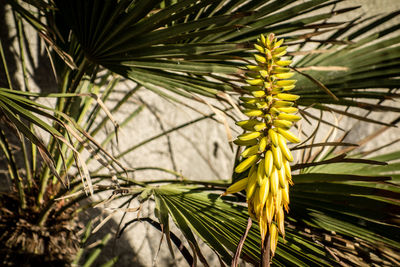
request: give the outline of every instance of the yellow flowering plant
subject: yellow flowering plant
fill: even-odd
[[[290,79],[294,74],[288,66],[292,61],[281,59],[287,53],[286,46],[282,46],[284,39],[278,40],[272,33],[267,36],[262,34],[254,46],[258,52],[254,56],[256,64],[247,66],[246,81],[247,85],[242,87],[248,96],[240,97],[241,105],[245,108],[243,112],[249,119],[236,122],[245,132],[234,141],[237,145],[246,147],[241,154],[242,159],[235,169],[235,173],[242,173],[249,169],[248,176],[236,182],[227,189],[225,195],[245,190],[249,213],[252,219],[258,222],[260,226],[261,244],[270,236],[270,248],[273,255],[275,252],[278,239],[278,230],[284,237],[284,209],[288,212],[289,198],[289,185],[293,184],[292,180],[290,162],[294,161],[292,154],[286,142],[298,143],[300,140],[292,133],[288,131],[294,123],[300,120],[300,116],[293,114],[299,110],[295,107],[295,102],[300,96],[288,93],[295,87],[296,80]]]

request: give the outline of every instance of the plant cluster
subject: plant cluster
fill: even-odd
[[[400,47],[398,11],[374,18],[339,21],[337,15],[355,11],[357,7],[337,8],[341,0],[284,1],[190,0],[161,1],[157,0],[33,0],[0,0],[0,14],[8,12],[12,20],[2,22],[5,28],[15,28],[13,39],[1,38],[0,43],[0,158],[6,165],[9,190],[0,194],[0,246],[1,264],[51,263],[92,265],[111,235],[89,245],[90,234],[101,228],[114,213],[94,227],[78,224],[78,215],[103,201],[89,201],[90,196],[106,192],[111,200],[122,200],[117,211],[136,212],[147,203],[156,207],[150,216],[121,222],[119,236],[134,223],[148,223],[161,232],[173,254],[177,251],[191,267],[198,261],[209,267],[198,240],[211,248],[222,262],[235,266],[240,258],[256,265],[270,265],[269,251],[275,255],[271,263],[277,266],[317,266],[374,264],[382,267],[399,263],[400,238],[398,234],[400,152],[383,153],[383,149],[395,142],[384,144],[371,151],[363,151],[361,147],[397,124],[399,120],[378,120],[371,115],[377,112],[399,114],[400,108],[393,104],[398,99]],[[244,130],[233,143],[240,145],[232,177],[219,181],[190,179],[164,166],[125,166],[122,161],[151,142],[206,119],[222,122],[230,135],[232,131]],[[136,93],[147,90],[199,113],[199,117],[168,129],[115,153],[111,153],[113,140],[118,144],[118,131],[151,107]],[[375,133],[350,143],[345,140],[351,128],[325,119],[327,113],[343,116],[354,121],[381,127]],[[137,179],[135,174],[144,170],[156,170],[180,179]],[[40,84],[41,70],[46,64],[51,66],[45,72],[52,73],[54,92]],[[301,141],[288,129],[302,117],[303,128],[295,124],[302,136]],[[136,84],[121,94],[116,88],[126,79]],[[193,107],[190,101],[196,101],[212,111],[208,114]],[[330,135],[324,139],[319,138],[322,126],[330,128]],[[126,106],[133,98],[136,104],[133,109]],[[243,113],[249,118],[240,121],[238,113]],[[52,104],[43,104],[42,99],[53,99]],[[290,213],[284,214],[289,204],[289,184],[290,188]],[[111,265],[118,259],[112,258],[104,264]],[[31,33],[37,37],[38,43],[32,43]],[[114,130],[101,136],[110,125]],[[178,227],[180,234],[170,226],[172,222]],[[39,92],[33,89],[33,82],[39,85]],[[296,159],[291,155],[294,150],[300,156]],[[117,122],[115,114],[125,116]],[[98,169],[90,167],[95,160]]]

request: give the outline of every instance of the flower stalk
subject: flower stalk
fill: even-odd
[[[268,242],[270,249],[264,253],[274,255],[278,240],[278,234],[285,235],[284,222],[285,209],[288,213],[289,197],[289,185],[293,184],[292,180],[290,162],[294,160],[292,154],[286,142],[297,143],[301,141],[292,133],[288,130],[301,118],[295,114],[298,110],[294,105],[299,96],[289,93],[295,86],[296,80],[290,79],[294,74],[288,66],[292,61],[281,59],[286,53],[286,46],[282,46],[284,39],[278,40],[273,34],[269,34],[266,38],[263,34],[254,46],[258,53],[254,54],[256,64],[247,66],[246,79],[247,85],[243,86],[246,96],[240,97],[241,105],[244,109],[243,113],[250,118],[235,123],[246,131],[233,142],[245,148],[241,155],[242,159],[235,169],[235,173],[243,173],[247,171],[247,177],[236,182],[228,188],[225,194],[229,194],[245,190],[249,213],[252,219],[259,222],[260,228],[262,251],[265,251],[264,244]]]

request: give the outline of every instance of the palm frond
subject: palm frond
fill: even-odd
[[[220,199],[218,194],[205,192],[203,188],[174,185],[168,185],[153,189],[156,200],[161,201],[168,211],[169,215],[182,232],[189,242],[193,243],[196,248],[196,253],[200,253],[196,240],[193,234],[194,232],[213,249],[221,258],[225,263],[230,264],[233,252],[235,251],[240,238],[246,229],[248,215],[246,207],[240,203],[228,201]],[[333,262],[325,251],[317,244],[313,243],[311,239],[302,237],[295,236],[295,232],[289,229],[286,238],[286,242],[282,242],[282,246],[278,246],[277,255],[274,259],[274,263],[285,266],[289,264],[308,265],[316,265],[322,266]],[[248,261],[254,263],[258,262],[260,250],[259,230],[258,226],[253,226],[246,240],[243,250],[243,258]]]
[[[83,53],[90,63],[101,65],[134,81],[159,94],[165,94],[164,90],[195,100],[193,93],[215,98],[221,90],[232,94],[236,92],[243,93],[234,81],[243,73],[238,67],[251,60],[247,52],[260,33],[273,32],[287,39],[294,55],[295,67],[299,72],[295,77],[298,81],[295,93],[301,95],[298,105],[311,107],[318,109],[339,112],[325,105],[332,104],[379,111],[389,109],[399,113],[398,108],[382,104],[373,104],[366,101],[368,99],[380,100],[398,98],[397,92],[379,90],[378,88],[394,89],[399,85],[396,68],[399,55],[398,46],[400,39],[396,37],[386,38],[398,30],[398,24],[375,33],[374,28],[395,18],[399,14],[395,12],[371,22],[365,20],[356,32],[350,33],[356,23],[325,22],[339,14],[351,11],[358,7],[351,7],[338,10],[334,7],[342,1],[317,0],[300,3],[293,0],[268,2],[254,1],[241,5],[241,2],[227,0],[213,1],[179,1],[173,4],[163,4],[160,10],[160,1],[108,1],[105,7],[101,1],[79,1],[55,1],[56,15],[55,25],[59,25],[59,36],[53,35],[53,43],[62,48],[67,48],[77,64],[81,62]],[[305,53],[302,48],[308,43],[320,43],[315,52]],[[330,32],[329,38],[318,40],[318,36]],[[351,113],[341,111],[342,115],[351,116]],[[72,30],[73,38],[68,38]],[[53,8],[42,12],[48,13]]]
[[[333,163],[308,167],[299,174],[293,176],[294,185],[291,191],[291,209],[286,227],[288,232],[285,239],[279,241],[277,254],[274,258],[273,264],[286,266],[292,264],[325,266],[334,264],[349,265],[360,265],[372,262],[379,265],[395,264],[399,261],[398,250],[400,237],[398,233],[399,222],[398,218],[400,191],[398,180],[398,157],[399,151],[369,159],[349,158],[342,158]],[[218,194],[208,192],[201,186],[185,186],[176,184],[153,188],[154,198],[164,206],[157,209],[163,211],[163,216],[158,216],[160,224],[166,224],[170,216],[190,242],[195,242],[194,233],[209,245],[225,262],[229,265],[240,238],[244,232],[247,224],[248,213],[240,193],[235,197],[220,198]],[[258,225],[253,224],[243,250],[243,259],[254,263],[258,261],[260,248]],[[390,164],[381,164],[378,160],[384,159]],[[219,183],[215,190],[224,183]],[[196,253],[202,252],[196,248]]]
[[[332,6],[339,1],[322,0],[287,6],[296,1],[277,1],[265,4],[250,4],[240,7],[236,1],[186,1],[179,2],[158,10],[158,1],[138,1],[131,5],[129,1],[109,1],[104,8],[99,1],[94,1],[90,6],[84,1],[55,1],[59,11],[58,15],[73,32],[90,62],[102,65],[147,87],[155,85],[190,98],[190,94],[183,92],[195,93],[213,97],[220,91],[233,91],[232,86],[224,85],[214,80],[204,80],[211,75],[232,75],[242,72],[236,68],[238,56],[235,52],[247,49],[249,39],[254,41],[260,31],[269,31],[269,25],[280,25],[291,32],[303,29],[315,22],[330,18],[333,14],[328,12],[321,16],[305,18],[303,16],[316,10]],[[297,20],[289,25],[284,23],[289,17]],[[78,17],[74,14],[86,14]],[[308,31],[313,32],[313,26]]]

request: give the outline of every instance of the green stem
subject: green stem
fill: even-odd
[[[51,174],[50,170],[48,166],[47,165],[43,172],[43,174],[40,180],[39,191],[37,199],[38,206],[39,205],[43,203],[44,196],[48,183]],[[79,68],[77,73],[74,78],[71,86],[69,91],[74,92],[79,84],[84,73],[88,66],[88,62],[85,57],[79,67]],[[50,150],[49,148],[50,153],[55,150],[56,150],[54,153],[55,155],[54,159],[59,157],[59,153],[57,149],[56,148],[56,142],[57,142],[55,138],[52,138],[50,142]],[[64,112],[69,108],[70,99],[68,98],[63,108]]]
[[[31,160],[30,162],[32,165],[31,171],[32,177],[36,177],[37,165],[37,147],[32,141],[31,143]],[[30,128],[32,132],[34,131],[33,126],[31,123]]]
[[[33,181],[31,167],[30,159],[29,158],[27,148],[25,142],[24,137],[19,134],[19,138],[21,143],[21,149],[23,153],[24,160],[25,166],[26,176],[29,190],[31,190],[33,186]]]
[[[41,205],[43,203],[44,195],[45,191],[47,187],[47,182],[50,176],[50,170],[48,166],[46,166],[44,170],[40,181],[39,190],[36,201],[38,205]]]
[[[103,248],[108,242],[111,238],[112,237],[111,233],[108,233],[102,240],[100,244],[97,246],[95,248],[89,255],[87,260],[86,261],[83,265],[83,267],[91,267],[94,262],[100,254]]]
[[[4,130],[0,130],[0,146],[2,149],[9,163],[8,166],[11,179],[15,184],[16,188],[17,188],[20,201],[20,208],[22,209],[26,209],[26,200],[23,183],[22,179],[19,175],[15,160],[13,156],[7,140],[3,131]]]
[[[24,50],[23,39],[23,28],[22,21],[19,15],[14,12],[13,12],[15,24],[17,28],[17,32],[20,56],[21,60],[21,66],[23,73],[24,81],[25,91],[30,91],[29,86],[28,76],[28,72],[26,66],[25,54]]]
[[[3,63],[5,71],[5,72],[9,86],[11,90],[13,90],[11,80],[8,69],[4,53],[2,43],[0,38],[0,53]]]

